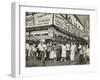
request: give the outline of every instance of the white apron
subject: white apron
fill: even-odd
[[[54,57],[54,51],[51,51],[50,54],[50,58],[53,59]]]
[[[66,46],[63,45],[62,48],[62,57],[66,57]]]
[[[75,45],[72,45],[71,48],[71,53],[70,57],[71,61],[74,61],[75,55]]]

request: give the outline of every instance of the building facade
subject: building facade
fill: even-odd
[[[83,43],[87,43],[87,41],[84,37],[85,26],[84,25],[81,21],[77,16],[78,15],[70,14],[66,14],[50,13],[29,13],[31,12],[27,13],[29,12],[25,13],[29,15],[26,15],[26,40],[32,40],[36,41],[42,39],[55,41],[56,43],[56,41],[61,42],[65,42],[70,41],[68,42]]]

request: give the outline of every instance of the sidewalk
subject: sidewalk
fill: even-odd
[[[26,61],[26,65],[28,65],[25,67],[29,67],[42,66],[56,66],[69,65],[74,65],[78,63],[75,61],[71,62],[67,61],[55,61],[55,62],[52,60],[44,61],[44,64],[42,61],[38,60],[33,60],[29,61]]]

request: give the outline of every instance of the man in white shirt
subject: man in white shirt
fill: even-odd
[[[38,48],[40,52],[41,60],[42,61],[46,60],[45,59],[46,46],[42,40],[39,45],[38,43]]]

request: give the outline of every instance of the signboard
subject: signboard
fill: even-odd
[[[75,26],[80,30],[83,31],[84,29],[84,28],[80,22],[78,21],[74,15],[68,14],[67,17],[68,15],[68,20]]]
[[[66,19],[62,16],[59,14],[54,14],[54,25],[56,25],[56,26],[61,28],[67,31],[67,23],[68,23]]]
[[[35,17],[32,19],[28,19],[30,20],[26,22],[26,27],[36,27],[40,26],[51,25],[52,24],[52,20],[53,14],[49,13],[39,13],[35,14],[31,17]],[[30,16],[29,18],[31,18]]]
[[[28,27],[29,28],[34,26],[34,20],[30,20],[32,21],[27,21],[26,23],[26,27]]]
[[[30,15],[26,17],[26,27],[33,27],[34,25],[34,16],[32,15]]]
[[[38,13],[34,15],[35,20],[37,20],[43,18],[52,17],[52,15],[51,17],[52,13]]]
[[[39,13],[34,15],[35,21],[35,25],[33,26],[38,26],[51,25],[52,24],[52,20],[53,14],[47,13]]]
[[[28,22],[27,20],[26,25],[28,27],[36,27],[41,26],[52,25],[53,14],[51,13],[39,13],[35,14],[32,16],[27,17]],[[76,28],[75,30],[75,27],[65,19],[64,15],[56,14],[54,14],[54,25],[58,27],[71,33],[76,35],[77,36],[81,36],[80,32],[78,30],[78,33]],[[81,26],[77,28],[80,30],[82,30],[82,26]],[[49,33],[49,36],[53,36],[53,34],[51,33]],[[74,17],[73,16],[73,18],[74,18]]]
[[[67,30],[69,33],[71,25],[71,24],[69,23],[65,25],[67,26]]]
[[[83,26],[80,25],[79,29],[82,31],[84,31],[84,30]]]

